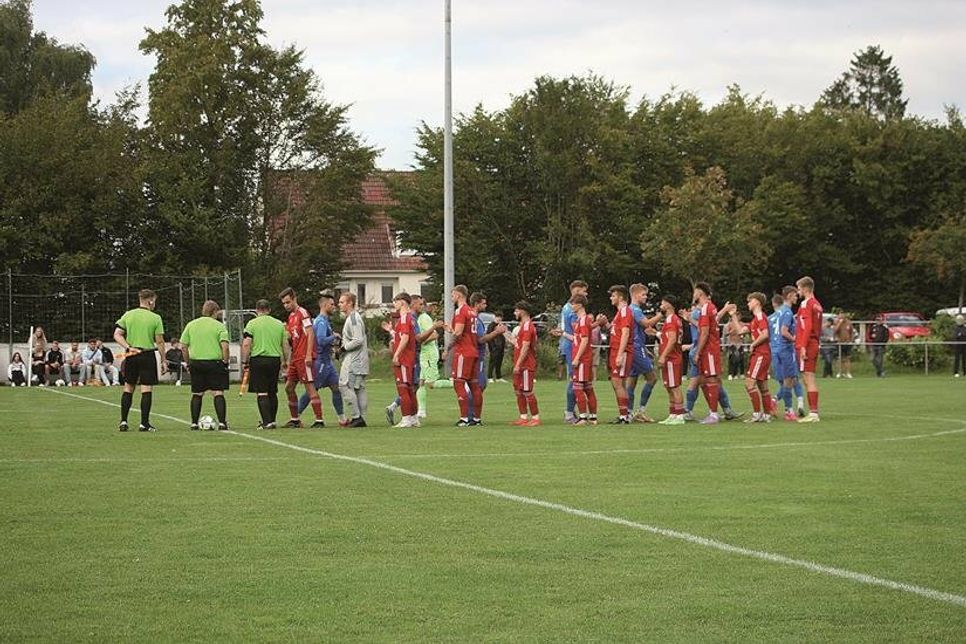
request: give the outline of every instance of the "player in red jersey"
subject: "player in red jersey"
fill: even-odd
[[[627,380],[629,376],[633,359],[634,343],[634,320],[631,310],[628,305],[628,292],[625,286],[615,285],[608,290],[611,302],[616,307],[616,313],[612,322],[609,349],[609,366],[611,383],[614,389],[620,415],[609,424],[630,424],[629,405],[629,399],[627,389]]]
[[[702,389],[710,411],[708,416],[702,420],[700,424],[714,424],[719,423],[718,410],[720,391],[721,350],[720,343],[720,333],[717,317],[718,311],[711,297],[711,287],[705,282],[697,282],[693,290],[693,296],[699,308],[700,314],[698,321],[699,336],[696,344],[699,374],[702,379]]]
[[[764,312],[766,297],[761,291],[747,295],[747,304],[752,316],[751,322],[745,326],[737,316],[737,307],[734,303],[725,307],[732,318],[729,323],[734,331],[742,335],[749,333],[752,339],[749,363],[746,373],[746,390],[751,400],[754,412],[751,418],[747,419],[745,423],[770,422],[775,412],[775,404],[768,391],[768,381],[771,363],[770,331],[768,319]]]
[[[414,336],[414,320],[410,311],[411,297],[404,292],[394,296],[393,305],[398,315],[392,334],[392,361],[395,380],[402,416],[401,421],[394,427],[399,428],[419,427],[415,394],[416,379],[415,372],[418,342]]]
[[[476,318],[476,311],[466,303],[470,292],[465,285],[457,285],[452,291],[451,295],[455,308],[454,316],[448,328],[453,339],[446,352],[452,351],[452,378],[461,416],[455,426],[462,427],[472,426],[482,424],[471,416],[468,393],[472,392],[475,401],[482,407],[483,393],[478,381],[477,370],[477,362],[479,357]],[[437,322],[437,327],[444,328],[441,322]]]
[[[796,315],[796,323],[795,343],[801,375],[805,385],[810,414],[798,420],[799,423],[819,423],[818,387],[815,373],[819,349],[819,342],[821,333],[823,308],[814,293],[814,280],[807,276],[799,279],[795,284],[802,300]]]
[[[578,418],[574,425],[597,425],[597,399],[594,387],[593,371],[594,353],[591,343],[595,322],[586,311],[588,300],[585,294],[577,294],[572,296],[569,302],[576,319],[573,325],[573,340],[571,352],[572,380]]]
[[[315,336],[311,317],[305,309],[299,306],[294,288],[288,287],[281,292],[279,296],[284,308],[290,313],[286,324],[292,349],[291,358],[286,376],[286,391],[291,418],[286,427],[302,427],[298,412],[298,400],[296,389],[297,383],[302,383],[309,398],[315,417],[314,428],[324,427],[321,400],[314,385],[314,364],[316,356]]]
[[[685,411],[681,389],[683,365],[683,355],[681,345],[683,327],[681,319],[677,313],[677,299],[670,295],[666,295],[661,299],[660,310],[664,318],[660,331],[660,338],[657,363],[661,371],[663,383],[668,393],[669,403],[669,416],[658,424],[669,425],[685,425],[684,415]]]
[[[513,385],[517,400],[519,416],[512,424],[518,426],[540,426],[538,403],[534,391],[534,380],[537,369],[537,360],[536,347],[538,339],[535,326],[531,320],[533,306],[529,302],[521,301],[515,305],[514,314],[519,323],[519,327],[514,342]]]

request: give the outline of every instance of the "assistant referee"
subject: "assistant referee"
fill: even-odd
[[[188,362],[191,379],[192,396],[190,405],[191,419],[190,430],[197,430],[205,391],[212,391],[219,431],[228,430],[226,404],[224,393],[229,387],[229,334],[224,324],[215,318],[219,310],[219,304],[213,300],[206,300],[203,305],[200,316],[187,324],[181,334],[181,343],[183,348],[184,360]]]
[[[157,296],[151,289],[143,289],[138,292],[139,307],[126,312],[115,324],[114,339],[123,349],[127,355],[123,365],[125,382],[121,400],[121,417],[119,429],[122,433],[128,431],[128,416],[133,400],[133,393],[136,385],[140,384],[141,396],[141,419],[139,431],[157,431],[150,423],[153,385],[158,383],[158,356],[164,352],[163,323],[161,317],[154,312]],[[160,368],[162,374],[166,373],[166,365],[162,359]]]
[[[275,429],[278,409],[278,384],[280,371],[284,372],[290,359],[289,335],[284,324],[270,315],[271,305],[267,299],[261,299],[256,302],[256,317],[249,321],[245,327],[241,353],[243,366],[249,367],[250,382],[250,390],[257,394],[257,402],[261,420],[258,425],[258,429]]]

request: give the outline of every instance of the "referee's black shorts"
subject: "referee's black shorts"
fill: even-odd
[[[153,349],[142,349],[141,352],[127,357],[123,363],[123,372],[125,383],[133,385],[156,385],[159,380],[158,365],[156,357],[156,351]]]
[[[249,367],[249,391],[256,393],[268,393],[277,391],[281,364],[280,357],[260,356],[254,356],[250,358]]]
[[[229,373],[228,366],[222,360],[199,360],[191,359],[189,363],[191,376],[191,387],[192,393],[202,393],[206,391],[227,391],[229,387]]]

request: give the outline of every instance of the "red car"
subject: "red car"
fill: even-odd
[[[889,340],[901,340],[910,339],[916,337],[924,337],[929,336],[930,330],[928,325],[925,320],[919,313],[911,312],[885,312],[876,315],[874,319],[877,322],[883,322],[889,330]]]

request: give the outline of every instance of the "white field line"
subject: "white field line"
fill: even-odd
[[[891,589],[966,608],[966,596],[932,589],[908,583],[891,580],[867,574],[774,553],[746,548],[706,537],[638,522],[623,518],[520,495],[400,467],[362,457],[349,456],[296,445],[258,435],[230,431],[224,433],[334,460],[368,466],[397,474],[432,482],[522,504],[559,512],[577,517],[599,521],[697,545],[727,553],[797,568],[859,583]],[[64,392],[54,392],[116,407],[120,405]],[[161,417],[186,425],[187,421],[167,415],[156,414]]]
[[[514,452],[452,453],[399,453],[378,455],[373,458],[412,459],[494,457],[573,456],[620,454],[671,453],[687,453],[699,451],[715,451],[748,450],[855,444],[906,441],[917,440],[966,433],[966,427],[959,429],[931,433],[878,438],[787,442],[740,445],[698,446],[658,448],[620,448],[596,450],[577,450]],[[966,421],[956,421],[952,419],[930,419],[935,421],[958,422],[966,424]]]
[[[104,463],[108,464],[123,463],[156,463],[213,462],[230,462],[243,461],[247,462],[276,461],[289,461],[293,459],[286,457],[181,457],[159,458],[4,458],[0,459],[0,464],[54,464],[87,463],[97,464]]]

